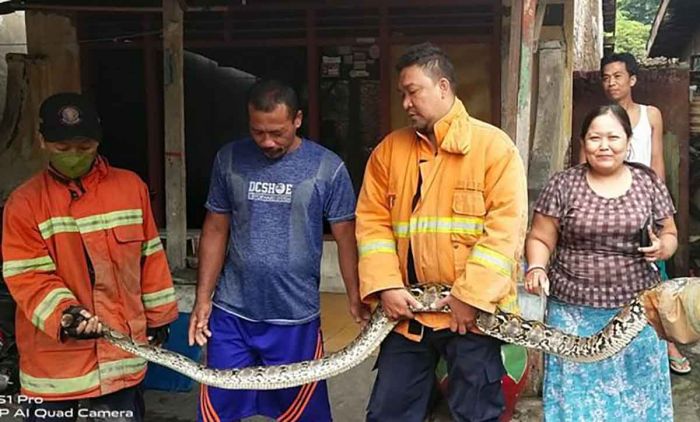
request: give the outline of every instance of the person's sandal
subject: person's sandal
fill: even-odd
[[[678,357],[668,356],[669,360],[670,370],[674,373],[679,375],[683,375],[687,374],[691,372],[691,367],[687,357]]]

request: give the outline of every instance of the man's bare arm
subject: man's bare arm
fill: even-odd
[[[356,322],[360,323],[369,319],[369,308],[361,302],[359,294],[358,259],[357,246],[355,234],[355,221],[351,220],[331,224],[331,230],[337,244],[338,250],[338,257],[341,274],[345,285],[350,308],[350,312]]]
[[[223,266],[229,236],[230,220],[230,215],[211,212],[209,211],[206,215],[202,230],[198,252],[199,259],[197,288],[194,308],[191,315],[188,333],[190,346],[196,341],[200,346],[206,344],[207,338],[211,336],[208,326],[208,322],[211,311],[211,306],[212,297],[218,278]]]

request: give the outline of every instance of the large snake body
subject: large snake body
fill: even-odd
[[[108,328],[104,329],[104,338],[112,344],[139,357],[169,368],[203,384],[226,389],[270,390],[293,387],[332,377],[349,370],[368,358],[399,322],[388,319],[379,306],[359,336],[347,346],[320,359],[283,365],[254,367],[224,370],[208,368],[181,355],[164,349],[134,342],[130,337]],[[475,325],[485,334],[504,341],[558,356],[578,362],[593,362],[611,357],[626,347],[646,326],[647,321],[641,299],[637,297],[621,310],[601,331],[589,337],[581,337],[568,334],[537,321],[526,320],[517,315],[499,311],[494,314],[479,312]],[[445,309],[435,309],[434,304],[449,293],[449,286],[437,285],[425,285],[410,290],[423,307],[415,312],[445,312]],[[676,279],[659,285],[654,289],[682,289],[689,279]],[[700,282],[698,278],[692,282]]]

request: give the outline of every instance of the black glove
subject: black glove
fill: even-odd
[[[77,330],[78,326],[84,321],[90,320],[83,315],[83,311],[89,313],[83,306],[77,305],[72,305],[64,311],[61,319],[62,335],[72,337],[78,339],[92,339],[102,337],[102,332],[98,331],[89,333],[82,332],[78,334]]]
[[[156,346],[160,347],[166,342],[169,337],[170,329],[168,324],[158,327],[151,327],[147,328],[147,339],[150,345]]]

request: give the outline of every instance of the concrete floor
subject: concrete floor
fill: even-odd
[[[335,420],[341,422],[359,422],[364,420],[365,409],[375,376],[371,369],[376,358],[372,357],[354,369],[328,381],[331,403]],[[147,422],[189,422],[195,420],[199,389],[196,385],[189,393],[178,393],[150,390],[146,392]],[[675,421],[684,422],[693,422],[700,421],[700,343],[692,347],[683,347],[694,368],[690,375],[683,376],[672,376]],[[323,294],[322,306],[323,310],[322,321],[326,352],[338,350],[356,336],[358,329],[347,317],[344,295]],[[520,399],[513,422],[529,422],[542,420],[541,400],[536,398]],[[451,420],[447,407],[443,404],[431,419],[432,422],[447,422]],[[17,422],[20,418],[0,417],[0,422]],[[246,422],[262,422],[268,419],[256,417],[247,419]]]

